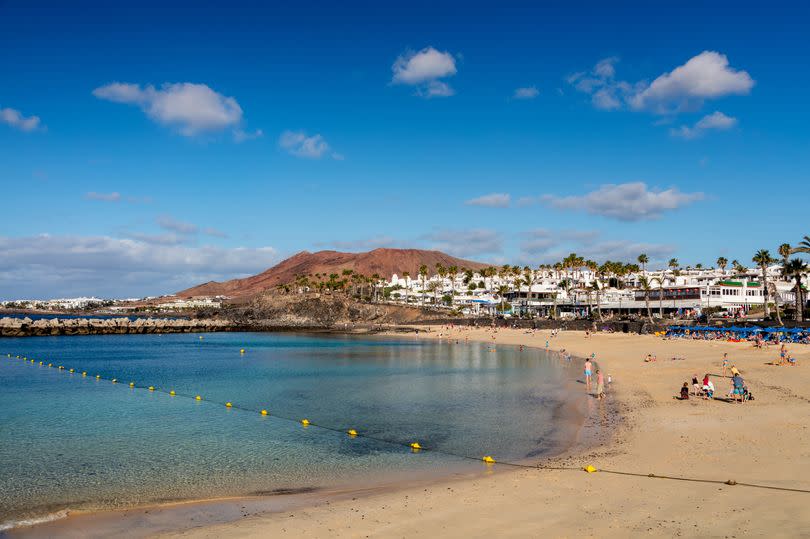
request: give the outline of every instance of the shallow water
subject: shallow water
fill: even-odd
[[[560,410],[568,385],[577,375],[569,364],[540,350],[500,347],[493,353],[488,344],[255,333],[194,334],[45,337],[0,340],[0,524],[52,514],[64,509],[104,509],[171,500],[268,493],[284,489],[330,487],[360,480],[368,483],[402,473],[439,474],[482,467],[481,463],[426,450],[415,455],[406,447],[310,426],[282,418],[301,419],[343,430],[353,427],[364,434],[404,444],[416,441],[426,447],[477,457],[489,454],[500,460],[522,459],[552,450],[562,441]],[[5,357],[8,353],[66,366],[64,371]],[[150,385],[159,389],[152,393],[142,387]],[[269,417],[256,413],[267,408]],[[140,387],[129,389],[130,380]]]

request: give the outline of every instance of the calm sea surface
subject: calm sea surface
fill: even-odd
[[[333,486],[411,472],[443,473],[481,468],[483,464],[429,451],[414,454],[406,447],[344,434],[284,419],[309,418],[313,423],[347,429],[406,444],[416,440],[423,446],[477,457],[487,455],[503,460],[527,458],[551,450],[560,440],[560,408],[578,369],[539,350],[500,347],[493,352],[488,344],[251,333],[200,334],[45,337],[0,340],[0,530],[15,521],[38,517],[66,509],[103,509],[170,500],[268,493],[277,489]],[[35,365],[5,356],[9,353],[35,359]],[[37,365],[39,361],[66,366],[64,371]],[[152,384],[158,391],[143,389]]]

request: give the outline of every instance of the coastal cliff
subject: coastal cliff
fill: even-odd
[[[5,317],[0,320],[0,336],[7,337],[74,335],[109,334],[140,334],[227,331],[235,329],[234,324],[228,320],[212,319],[199,320],[179,319],[141,318],[133,320],[126,318],[60,318],[33,320],[29,318],[15,318]]]

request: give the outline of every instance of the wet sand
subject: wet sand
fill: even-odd
[[[521,537],[542,535],[551,537],[640,536],[740,537],[745,536],[793,537],[805,535],[810,528],[810,493],[785,491],[779,488],[810,490],[810,347],[795,345],[791,347],[800,367],[778,367],[765,364],[779,357],[777,348],[758,350],[746,343],[665,340],[652,336],[597,334],[587,338],[583,332],[564,332],[552,339],[549,331],[499,330],[436,327],[413,338],[473,340],[541,347],[549,340],[550,348],[585,357],[595,352],[600,366],[614,378],[606,401],[592,400],[594,422],[603,421],[610,433],[593,447],[558,458],[557,463],[578,469],[590,464],[598,469],[641,474],[637,476],[575,470],[547,470],[525,469],[404,488],[282,512],[248,516],[232,523],[201,527],[166,535],[173,537],[402,537],[416,535],[450,537]],[[684,382],[711,372],[719,397],[727,392],[731,381],[719,377],[723,351],[741,371],[756,400],[743,404],[695,399],[680,402],[672,398]],[[719,481],[710,483],[649,478],[647,473]],[[777,487],[770,489],[724,484],[727,480]],[[621,411],[622,422],[611,421],[608,411],[611,404]],[[647,352],[657,354],[657,362],[644,363]]]

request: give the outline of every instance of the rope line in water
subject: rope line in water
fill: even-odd
[[[198,395],[194,396],[152,386],[140,385],[133,382],[122,384],[131,389],[138,389],[166,394],[171,397],[177,397],[225,407],[231,409],[275,418],[309,427],[313,427],[347,435],[353,438],[363,438],[387,444],[409,448],[413,452],[427,451],[448,456],[474,461],[526,469],[564,471],[585,471],[591,473],[597,472],[625,476],[660,479],[732,486],[741,486],[798,493],[810,493],[810,489],[802,489],[742,482],[717,480],[631,472],[597,468],[589,465],[583,468],[572,466],[556,466],[495,460],[492,456],[476,457],[433,447],[426,447],[417,442],[405,442],[388,439],[360,432],[353,428],[346,429],[317,423],[305,418],[299,419],[262,410],[220,401],[207,400]],[[117,378],[107,378],[100,375],[87,376],[87,371],[78,372],[74,369],[58,365],[57,370],[70,374],[76,374],[81,377],[120,383]],[[35,365],[37,360],[7,354],[7,359],[21,359],[28,364]],[[44,361],[39,361],[39,365],[53,369],[53,362],[46,365]]]

